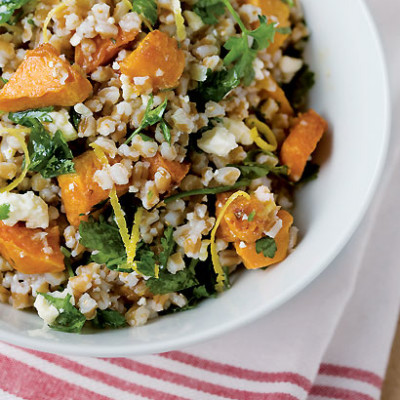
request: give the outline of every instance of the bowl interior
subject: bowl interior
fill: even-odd
[[[311,105],[329,121],[330,129],[320,146],[319,156],[323,162],[319,179],[309,184],[298,193],[295,217],[295,223],[300,229],[302,237],[296,251],[282,263],[265,271],[246,271],[237,276],[232,289],[214,299],[203,302],[197,309],[161,318],[143,327],[76,335],[42,330],[42,321],[33,313],[17,311],[6,305],[0,305],[0,339],[20,345],[46,351],[70,354],[101,356],[118,356],[135,355],[177,349],[212,337],[244,324],[272,310],[295,295],[325,269],[351,236],[366,210],[378,182],[385,156],[389,133],[388,92],[384,61],[375,29],[363,2],[359,0],[302,0],[308,24],[312,33],[308,53],[309,64],[316,73],[317,83],[311,94]]]

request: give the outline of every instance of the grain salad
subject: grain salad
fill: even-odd
[[[201,301],[230,288],[229,275],[238,268],[263,269],[283,261],[296,245],[297,233],[292,214],[295,188],[315,176],[318,168],[311,157],[328,124],[315,111],[305,109],[307,93],[314,83],[314,75],[302,57],[309,34],[299,2],[290,0],[9,0],[0,2],[0,301],[19,309],[34,309],[50,328],[67,332],[80,332],[84,326],[102,328],[143,325],[160,315],[191,309]]]

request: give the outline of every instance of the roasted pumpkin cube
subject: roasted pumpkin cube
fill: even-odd
[[[103,169],[103,165],[96,155],[94,151],[90,150],[75,158],[74,161],[76,173],[70,174],[66,174],[58,177],[58,182],[61,189],[61,195],[68,221],[72,226],[79,226],[80,221],[87,221],[89,214],[94,206],[107,199],[108,199],[110,190],[103,190],[94,180],[95,171]],[[117,185],[117,193],[120,195],[127,192],[129,185]]]
[[[24,60],[0,92],[0,110],[8,112],[20,111],[33,108],[37,108],[49,106],[73,106],[78,103],[82,102],[89,96],[92,91],[92,85],[82,74],[77,66],[72,66],[65,60],[61,58],[57,50],[50,44],[43,44],[34,50],[28,51]]]
[[[130,77],[134,80],[136,92],[139,94],[145,93],[151,88],[153,92],[163,89],[172,88],[178,85],[178,82],[183,72],[185,65],[185,55],[183,51],[178,48],[178,42],[167,34],[155,29],[154,31],[148,34],[134,51],[120,63],[120,69],[122,73]],[[134,78],[142,78],[143,84],[138,84],[138,79]]]
[[[269,193],[264,193],[266,195],[270,194],[270,198],[262,201],[258,198],[257,194],[252,194],[249,199],[240,196],[231,203],[224,214],[217,232],[217,237],[229,242],[244,241],[248,243],[253,243],[264,235],[264,231],[269,231],[275,223],[275,219],[277,207],[273,199],[273,195]],[[216,206],[216,216],[218,217],[223,206],[232,193],[228,192],[217,195]]]
[[[283,210],[278,211],[278,216],[282,221],[282,227],[274,238],[277,246],[277,250],[274,257],[272,258],[265,257],[263,253],[257,253],[256,248],[256,243],[242,243],[238,241],[234,243],[237,254],[242,258],[244,264],[247,269],[255,269],[269,266],[282,261],[286,258],[288,251],[290,232],[289,234],[290,228],[293,223],[293,217],[287,212]]]
[[[312,109],[301,115],[291,130],[289,135],[283,143],[280,154],[281,162],[289,167],[289,176],[291,180],[298,181],[302,175],[307,162],[328,127],[327,122],[317,113]]]
[[[120,27],[116,38],[103,38],[99,35],[94,38],[93,40],[95,44],[95,51],[91,54],[85,54],[82,50],[82,44],[78,45],[75,49],[75,62],[83,68],[86,73],[91,73],[98,67],[106,64],[112,60],[116,56],[119,51],[135,40],[139,32],[136,30],[128,32],[123,31]]]
[[[271,98],[277,102],[279,106],[279,111],[284,114],[290,115],[294,114],[292,106],[288,100],[284,91],[276,82],[271,76],[269,76],[260,81],[257,81],[256,86],[260,91],[259,95],[262,100],[269,98]]]
[[[181,163],[174,161],[169,161],[162,157],[160,153],[156,153],[154,157],[143,159],[150,164],[149,171],[149,175],[153,180],[155,175],[159,168],[163,168],[168,171],[172,178],[172,182],[175,186],[179,185],[184,178],[190,170],[190,163],[185,162]]]
[[[32,229],[26,228],[21,222],[13,226],[8,226],[0,220],[0,255],[14,268],[18,271],[25,274],[37,274],[58,272],[65,270],[64,257],[60,249],[60,237],[59,230],[57,226],[46,229]]]

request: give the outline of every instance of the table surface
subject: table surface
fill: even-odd
[[[392,109],[398,111],[400,108],[400,43],[400,26],[398,22],[398,15],[400,15],[400,0],[365,0],[374,18],[381,37],[383,46],[385,51],[388,68],[391,89]],[[400,400],[400,320],[399,320],[386,377],[384,382],[381,400]],[[393,112],[393,117],[392,134],[400,132],[400,118],[398,112]]]

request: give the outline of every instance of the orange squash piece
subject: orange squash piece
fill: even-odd
[[[277,213],[282,222],[282,227],[275,237],[275,241],[277,246],[277,250],[274,257],[272,258],[265,257],[262,252],[257,254],[256,249],[256,243],[246,243],[246,247],[241,247],[239,241],[234,243],[237,254],[242,258],[244,264],[247,269],[255,269],[269,266],[283,261],[287,256],[289,241],[289,232],[290,228],[293,223],[293,217],[288,212],[281,210]]]
[[[290,27],[290,7],[281,0],[246,0],[245,3],[251,4],[260,8],[261,8],[262,14],[268,18],[268,22],[274,22],[278,21],[279,23],[278,28],[285,28]],[[269,46],[267,50],[269,54],[274,54],[282,46],[289,35],[276,32],[273,43]],[[257,27],[258,23],[254,26]]]
[[[260,97],[263,101],[268,98],[271,98],[277,102],[279,106],[279,111],[284,114],[290,115],[290,116],[294,114],[293,109],[290,103],[287,98],[285,93],[282,89],[270,75],[268,77],[256,82],[256,86],[260,91]]]
[[[135,84],[135,88],[138,94],[142,94],[151,89],[155,92],[161,89],[166,89],[176,87],[185,67],[185,55],[183,51],[178,48],[178,42],[167,34],[155,29],[154,31],[148,34],[134,51],[120,63],[120,69],[122,73],[132,78],[149,77],[142,86]]]
[[[280,154],[281,162],[289,167],[289,176],[291,180],[298,181],[302,175],[308,159],[315,149],[318,143],[327,129],[329,124],[317,113],[312,109],[301,115],[291,130],[289,135],[283,143]]]
[[[128,32],[124,31],[120,28],[119,29],[117,37],[113,40],[109,38],[103,38],[99,35],[93,39],[96,49],[92,54],[85,54],[82,50],[81,44],[75,48],[75,62],[83,68],[86,73],[91,73],[98,67],[106,64],[114,58],[120,50],[126,47],[130,43],[134,41],[139,32],[136,30]]]
[[[90,150],[75,158],[74,161],[76,173],[58,176],[58,182],[61,189],[61,196],[69,223],[74,226],[79,226],[80,221],[88,221],[88,215],[94,206],[103,201],[108,199],[110,190],[103,190],[94,180],[95,171],[103,169],[103,165],[96,155],[94,151]],[[129,185],[121,185],[117,186],[117,194],[122,195],[128,191]]]
[[[76,66],[72,66],[65,60],[61,58],[57,50],[50,44],[43,44],[35,49],[27,52],[24,60],[10,79],[0,92],[0,111],[12,112],[35,108],[50,106],[72,106],[85,100],[90,94],[92,90],[92,86],[88,80],[82,75]]]
[[[169,172],[172,178],[173,185],[179,185],[184,178],[190,170],[190,163],[185,162],[181,163],[174,161],[170,161],[163,158],[160,153],[156,153],[154,157],[142,160],[150,163],[149,172],[151,179],[154,179],[156,173],[159,168],[163,168]]]
[[[244,241],[248,243],[253,243],[262,237],[264,231],[269,231],[275,222],[274,218],[276,210],[276,204],[272,201],[262,202],[252,193],[250,200],[240,196],[232,202],[227,209],[224,215],[217,232],[217,237],[229,242]],[[218,217],[221,209],[232,193],[228,192],[217,195],[216,206],[216,216]],[[253,216],[249,222],[249,215]]]
[[[36,274],[57,272],[65,270],[64,257],[60,249],[60,236],[58,226],[46,229],[29,229],[20,223],[13,226],[7,226],[0,220],[0,253],[3,258],[10,263],[10,265],[18,271],[25,274]]]

